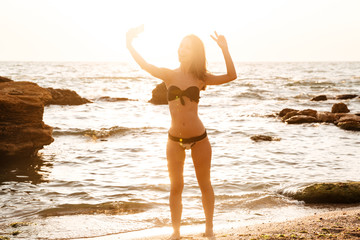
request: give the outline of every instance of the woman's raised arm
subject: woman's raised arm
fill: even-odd
[[[236,71],[231,57],[228,48],[227,42],[224,36],[222,35],[218,35],[215,30],[215,36],[210,35],[214,41],[218,44],[221,49],[222,50],[226,65],[227,70],[227,74],[221,75],[216,75],[208,74],[205,79],[205,83],[208,85],[217,85],[229,82],[236,79],[237,77]]]
[[[126,37],[126,44],[127,48],[136,62],[141,68],[149,73],[153,76],[162,80],[167,81],[169,78],[170,73],[173,72],[169,69],[165,68],[160,68],[146,62],[142,56],[136,51],[132,44],[133,39],[139,35],[137,34],[139,34],[144,31],[144,27],[142,24],[141,26],[134,28],[131,29],[127,32]]]

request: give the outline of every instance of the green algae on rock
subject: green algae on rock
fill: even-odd
[[[302,201],[306,203],[315,203],[323,204],[330,203],[334,204],[335,203],[343,204],[360,203],[360,182],[349,182],[343,183],[339,183],[318,183],[308,186],[301,190],[295,193],[287,193],[287,195],[297,200]]]

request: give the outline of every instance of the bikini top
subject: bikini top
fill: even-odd
[[[187,89],[183,90],[182,90],[176,86],[173,86],[173,85],[168,88],[168,93],[167,95],[168,101],[177,100],[175,99],[180,99],[182,105],[185,105],[185,102],[183,98],[185,96],[189,98],[190,100],[195,102],[198,103],[200,98],[200,91],[198,87],[194,86],[188,87]]]

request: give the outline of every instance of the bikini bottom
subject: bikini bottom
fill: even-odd
[[[207,134],[206,129],[205,131],[202,135],[190,138],[180,138],[173,136],[169,133],[168,134],[169,139],[171,140],[179,143],[181,147],[182,147],[187,150],[192,148],[196,143],[197,142],[202,140],[207,137]]]

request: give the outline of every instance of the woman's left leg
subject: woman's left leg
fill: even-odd
[[[206,138],[196,143],[192,148],[191,154],[193,161],[195,167],[196,175],[202,194],[202,202],[206,219],[206,227],[205,236],[209,237],[213,237],[213,225],[214,203],[214,192],[212,187],[210,178],[211,160],[212,152],[210,143],[207,137]]]

